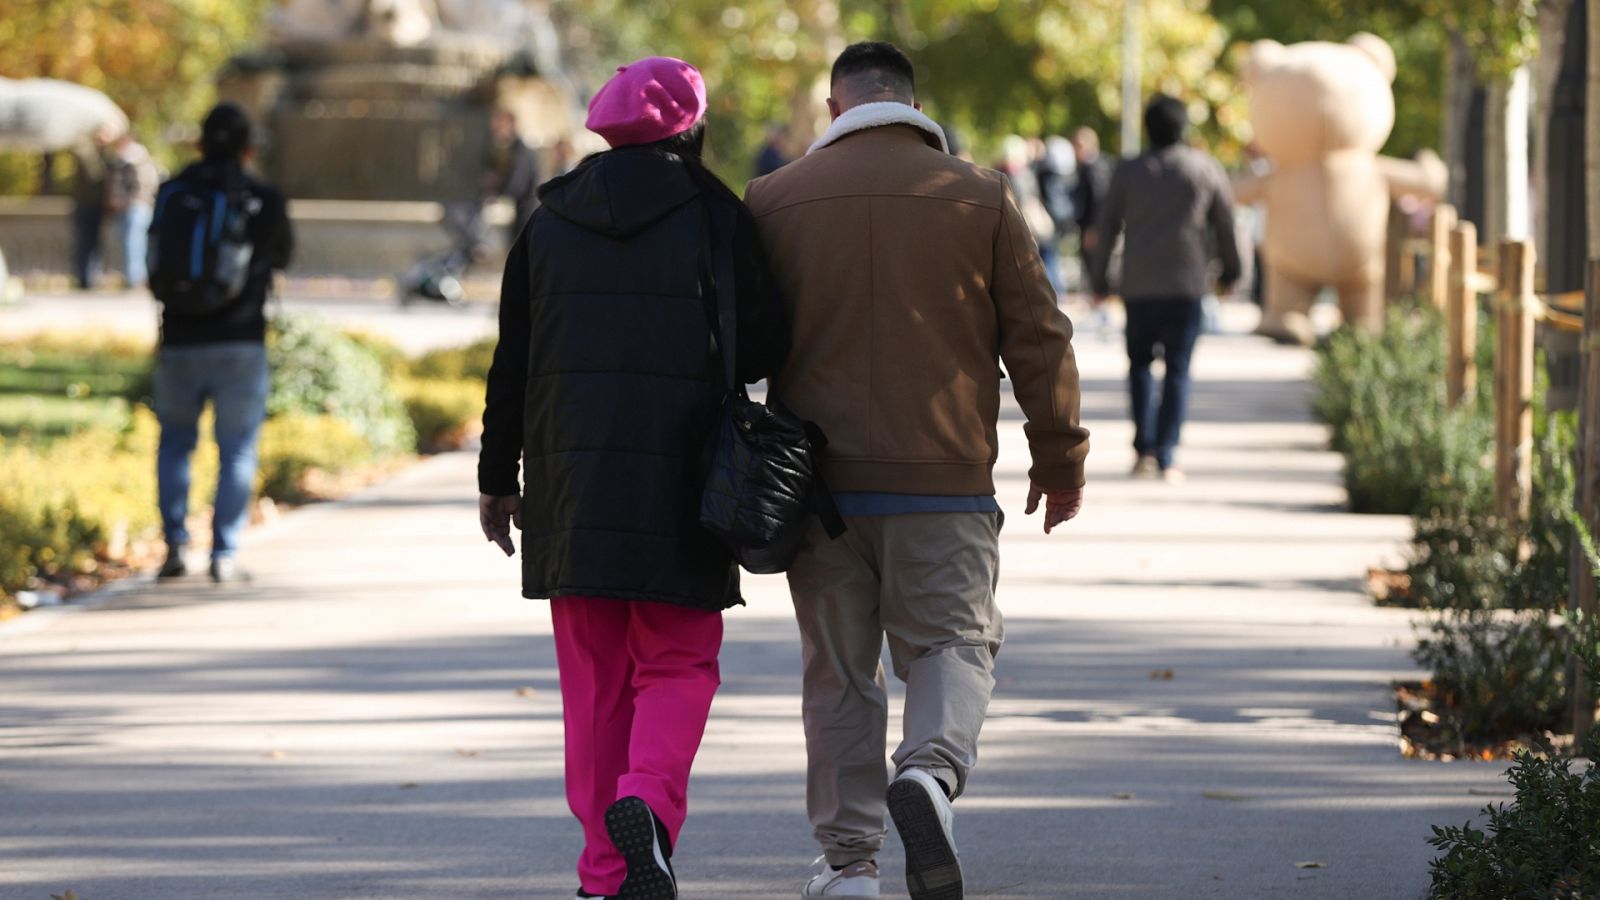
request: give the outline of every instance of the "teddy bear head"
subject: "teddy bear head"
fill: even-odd
[[[1391,83],[1397,70],[1393,51],[1381,37],[1361,32],[1344,43],[1308,42],[1286,45],[1266,39],[1253,44],[1244,66],[1243,79],[1250,96],[1250,117],[1255,141],[1268,158],[1278,165],[1311,161],[1340,150],[1378,151],[1386,141],[1395,121]]]

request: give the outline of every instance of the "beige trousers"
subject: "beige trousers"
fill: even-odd
[[[927,768],[958,797],[965,788],[993,687],[993,660],[1003,639],[1002,619],[995,602],[1001,513],[929,513],[847,518],[848,532],[833,542],[815,524],[788,575],[803,645],[803,718],[808,752],[807,807],[816,837],[832,866],[874,857],[884,841],[888,774],[885,761],[888,708],[881,652],[886,635],[895,674],[906,684],[902,741],[892,756],[897,772],[909,767]]]

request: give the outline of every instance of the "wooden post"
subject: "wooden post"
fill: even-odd
[[[1399,301],[1405,292],[1403,277],[1405,267],[1408,226],[1406,217],[1397,204],[1391,202],[1386,233],[1385,256],[1385,289],[1384,296],[1386,304],[1391,305]]]
[[[1455,226],[1450,235],[1451,241],[1448,257],[1448,285],[1446,315],[1448,350],[1447,377],[1447,397],[1451,407],[1457,406],[1466,398],[1472,397],[1476,390],[1476,355],[1478,312],[1477,292],[1474,286],[1477,267],[1476,226],[1470,220]]]
[[[1457,220],[1455,207],[1441,202],[1435,208],[1431,223],[1429,265],[1429,290],[1430,300],[1434,308],[1442,312],[1447,310],[1450,297],[1450,271],[1452,256],[1451,239]]]
[[[1503,518],[1525,521],[1529,513],[1531,496],[1532,396],[1534,377],[1534,256],[1531,242],[1519,240],[1505,240],[1500,243],[1500,262],[1497,293],[1496,424],[1495,513]]]
[[[1600,259],[1590,259],[1584,318],[1578,456],[1577,510],[1591,533],[1600,539]],[[1590,563],[1580,550],[1575,548],[1576,560],[1570,609],[1591,620],[1600,615],[1600,604],[1597,600],[1597,584]],[[1572,661],[1573,734],[1581,739],[1595,722],[1595,699],[1580,661],[1575,656]]]

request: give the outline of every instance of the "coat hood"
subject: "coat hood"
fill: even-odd
[[[540,189],[540,201],[553,213],[587,230],[614,238],[625,238],[645,229],[700,194],[700,190],[682,157],[655,149],[627,147],[597,154],[587,159],[571,172],[549,182]]]

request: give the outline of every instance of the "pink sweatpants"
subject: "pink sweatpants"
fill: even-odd
[[[625,862],[610,840],[603,821],[606,808],[620,797],[636,796],[644,800],[666,827],[674,846],[685,819],[687,782],[720,678],[717,660],[723,634],[722,614],[645,601],[628,601],[583,597],[557,597],[551,603],[565,730],[566,793],[570,809],[583,826],[586,844],[576,867],[585,892],[614,895],[625,877]]]

